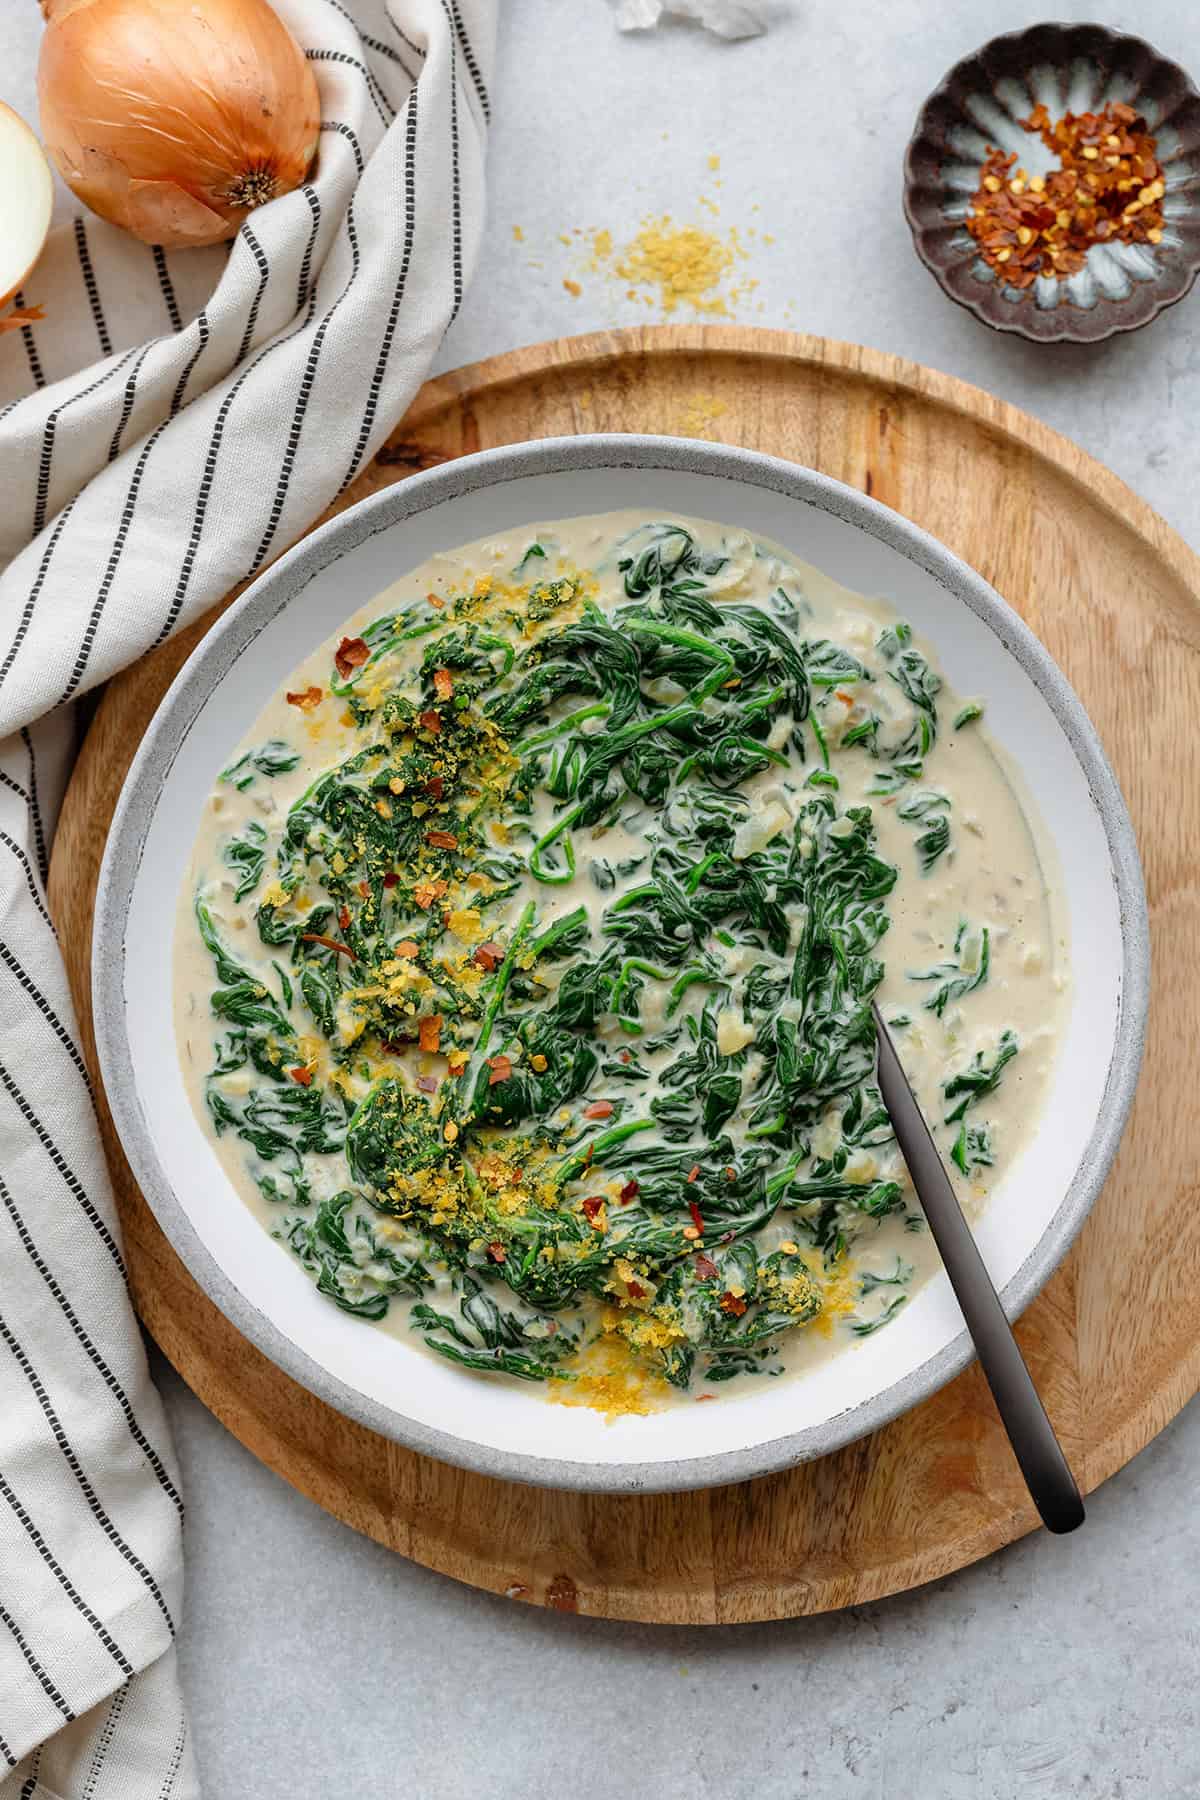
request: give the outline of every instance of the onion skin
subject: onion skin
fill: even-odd
[[[266,0],[42,0],[47,22],[37,73],[44,146],[69,188],[93,211],[145,242],[173,248],[214,244],[232,238],[253,207],[299,186],[309,171],[318,143],[320,112],[317,83],[300,47]]]

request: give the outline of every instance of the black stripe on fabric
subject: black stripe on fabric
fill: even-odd
[[[57,937],[56,928],[38,889],[32,864],[23,848],[5,832],[0,829],[0,842],[14,854],[22,865],[31,896],[40,913],[53,934]]]
[[[90,614],[71,674],[56,704],[61,706],[74,695],[84,675],[130,530],[144,473],[152,450],[169,423],[169,419],[162,422],[146,440],[134,469],[104,575]]]
[[[343,122],[322,120],[319,128],[321,132],[334,132],[345,138],[351,143],[355,158],[357,173],[360,179],[364,171],[364,161],[358,139],[353,130]]]
[[[0,959],[13,975],[47,1021],[74,1063],[89,1095],[93,1094],[88,1070],[78,1047],[50,1004],[6,943],[0,938]]]
[[[461,307],[464,291],[462,257],[462,233],[459,140],[457,110],[457,51],[454,31],[451,24],[450,40],[451,58],[450,83],[450,117],[452,160],[452,261],[454,300],[449,323],[453,323]],[[440,0],[448,23],[452,23],[446,0]]]
[[[123,1279],[127,1280],[126,1270],[119,1246],[102,1217],[60,1150],[20,1089],[5,1065],[0,1062],[0,1083],[39,1141],[43,1149],[110,1255]]]
[[[345,52],[326,48],[310,48],[305,51],[306,58],[311,62],[331,62],[351,67],[362,75],[374,107],[386,129],[395,115],[395,109],[373,73],[364,63]]]
[[[38,797],[36,762],[31,736],[27,728],[21,728],[20,735],[29,757],[29,782],[28,805],[34,833],[34,842],[39,871],[43,887],[48,884],[49,862],[48,850]]]
[[[345,224],[352,257],[352,267],[343,288],[326,312],[313,338],[298,392],[296,405],[269,518],[257,551],[248,571],[252,575],[260,566],[275,535],[283,511],[308,406],[315,382],[317,368],[326,332],[333,317],[359,274],[360,258],[352,199],[347,208]]]
[[[0,783],[7,787],[18,796],[28,809],[29,796],[25,788],[21,785],[4,770],[0,768]]]
[[[261,300],[269,278],[269,266],[267,257],[247,224],[242,226],[241,234],[250,249],[258,268],[259,278],[257,290],[248,311],[244,330],[235,361],[239,364],[243,362],[249,350],[257,321]]]
[[[35,1752],[30,1774],[21,1791],[20,1800],[30,1800],[38,1783],[42,1749],[40,1745]]]
[[[105,320],[88,244],[85,224],[81,216],[74,219],[74,234],[80,268],[102,352],[107,355],[112,353],[112,345]]]
[[[7,1763],[10,1769],[16,1768],[17,1764],[17,1760],[11,1751],[6,1741],[0,1735],[0,1754]]]
[[[46,419],[39,467],[33,524],[31,537],[36,537],[44,527],[48,507],[51,463],[58,421],[69,408],[88,397],[124,368],[138,352],[135,345],[116,363],[112,365],[86,388],[72,395],[49,413]]]
[[[174,418],[182,406],[184,394],[191,376],[198,361],[207,345],[210,335],[206,312],[202,310],[198,315],[195,322],[198,330],[199,340],[196,348],[181,374],[175,389],[170,408],[169,417]]]
[[[126,1683],[116,1690],[94,1749],[85,1783],[80,1795],[80,1800],[93,1800],[97,1783],[114,1734],[130,1692],[130,1684]]]
[[[187,1741],[188,1726],[186,1714],[181,1717],[180,1725],[167,1774],[158,1800],[170,1800],[182,1761]]]
[[[387,12],[388,22],[401,40],[421,61],[425,60],[427,51],[419,46],[408,36],[391,15],[390,8]]]
[[[406,222],[400,269],[380,352],[373,374],[356,446],[338,493],[344,491],[357,472],[374,424],[384,376],[404,295],[415,235],[415,161],[418,107],[418,89],[414,86],[407,103],[405,167]]]
[[[413,70],[395,48],[365,33],[359,32],[361,42],[372,52],[382,56],[398,65],[411,82],[415,82],[416,76]]]
[[[170,1498],[182,1520],[184,1513],[182,1500],[161,1460],[138,1423],[130,1401],[121,1384],[82,1326],[64,1293],[42,1257],[3,1179],[0,1174],[0,1201],[7,1211],[24,1249],[58,1305],[78,1342],[118,1404],[134,1441],[145,1456],[166,1495]]]
[[[311,187],[305,186],[302,190],[312,213],[312,220],[309,237],[302,261],[298,279],[296,312],[303,307],[308,297],[311,274],[312,257],[320,222],[320,204],[317,196]]]
[[[460,15],[457,0],[449,0],[449,6],[453,21],[453,27],[461,46],[464,58],[486,122],[490,123],[490,108],[489,97],[475,56]]]
[[[115,461],[120,451],[122,435],[133,410],[137,380],[141,367],[154,343],[146,345],[141,351],[126,381],[121,414],[111,441],[107,459],[109,463]]]
[[[20,328],[22,338],[35,388],[40,389],[46,385],[45,377],[37,350],[34,334],[29,324],[23,324]],[[23,292],[18,291],[13,297],[14,309],[23,310],[26,303]]]
[[[184,605],[204,526],[225,425],[237,394],[251,373],[276,349],[288,343],[308,327],[315,309],[316,289],[314,285],[305,316],[287,336],[266,345],[243,370],[224,397],[215,422],[204,464],[190,533],[175,590],[166,616],[151,648],[155,647],[169,636]],[[319,223],[320,209],[315,192],[308,195],[314,212],[313,239]]]
[[[7,1502],[45,1563],[82,1616],[89,1622],[106,1649],[125,1675],[132,1677],[136,1670],[101,1621],[78,1592],[46,1543],[44,1538],[0,1469],[0,1497]]]
[[[160,1588],[150,1571],[128,1544],[111,1519],[92,1486],[68,1439],[43,1383],[27,1354],[0,1314],[0,1335],[29,1383],[57,1445],[97,1523],[117,1552],[139,1576],[155,1600],[173,1637],[175,1633],[175,1625]]]
[[[182,329],[182,320],[167,264],[164,249],[159,245],[153,245],[154,262],[168,317],[173,331],[177,333]]]
[[[331,62],[353,68],[363,76],[369,95],[382,123],[387,127],[394,116],[394,110],[373,74],[364,63],[344,52],[331,49],[310,49],[305,50],[305,57],[312,62]]]
[[[59,515],[41,559],[38,571],[22,611],[22,615],[0,669],[0,686],[2,686],[19,651],[30,624],[56,548],[65,526],[74,508],[76,496],[67,505]]]

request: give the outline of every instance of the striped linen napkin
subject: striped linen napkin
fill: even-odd
[[[230,247],[163,254],[88,216],[57,231],[17,304],[44,306],[45,320],[0,339],[0,1800],[176,1800],[199,1792],[174,1662],[182,1589],[182,1494],[170,1437],[129,1302],[117,1222],[62,962],[44,897],[48,854],[76,743],[71,701],[186,624],[293,541],[362,468],[407,407],[461,301],[482,233],[484,149],[497,0],[273,0],[313,63],[323,104],[319,161],[307,185],[251,215]]]

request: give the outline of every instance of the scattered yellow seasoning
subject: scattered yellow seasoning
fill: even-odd
[[[711,171],[715,172],[719,170],[721,165],[720,155],[712,154],[708,158],[708,166]]]
[[[512,229],[512,235],[515,242],[524,242],[524,236],[523,228],[518,224],[513,224]]]
[[[684,411],[675,419],[674,428],[678,434],[698,438],[707,438],[715,421],[727,413],[728,404],[710,392],[697,391],[689,395]]]
[[[729,307],[720,286],[734,265],[738,249],[735,234],[727,241],[696,226],[675,226],[669,214],[646,222],[615,264],[616,272],[627,283],[656,290],[659,307],[663,314],[674,313],[682,302],[698,313],[728,315]]]
[[[578,282],[569,278],[564,278],[562,282],[563,288],[574,297],[579,297],[582,291],[581,286]]]

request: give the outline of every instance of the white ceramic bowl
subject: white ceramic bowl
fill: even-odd
[[[1118,787],[1080,702],[1040,644],[996,593],[938,543],[882,506],[825,477],[761,455],[692,441],[595,435],[489,451],[403,482],[329,523],[266,572],[206,637],[166,695],[133,763],[112,827],[100,882],[94,937],[94,1015],[107,1095],[132,1168],[168,1237],[202,1287],[245,1336],[306,1387],[350,1416],[415,1449],[500,1477],[603,1491],[668,1490],[741,1480],[837,1449],[923,1399],[965,1366],[971,1349],[945,1276],[929,1281],[893,1324],[797,1379],[771,1382],[719,1406],[685,1407],[609,1423],[592,1410],[548,1405],[540,1388],[489,1383],[334,1309],[233,1191],[188,1101],[176,1052],[171,1002],[171,945],[176,896],[206,796],[230,746],[247,730],[282,678],[357,607],[434,553],[521,524],[630,506],[719,520],[779,542],[854,590],[886,597],[931,640],[954,687],[987,696],[989,730],[1025,775],[1061,857],[1073,966],[1081,971],[1042,1122],[992,1197],[977,1236],[1010,1316],[1026,1307],[1067,1251],[1108,1171],[1131,1101],[1139,1064],[1148,986],[1148,928],[1136,846]]]

